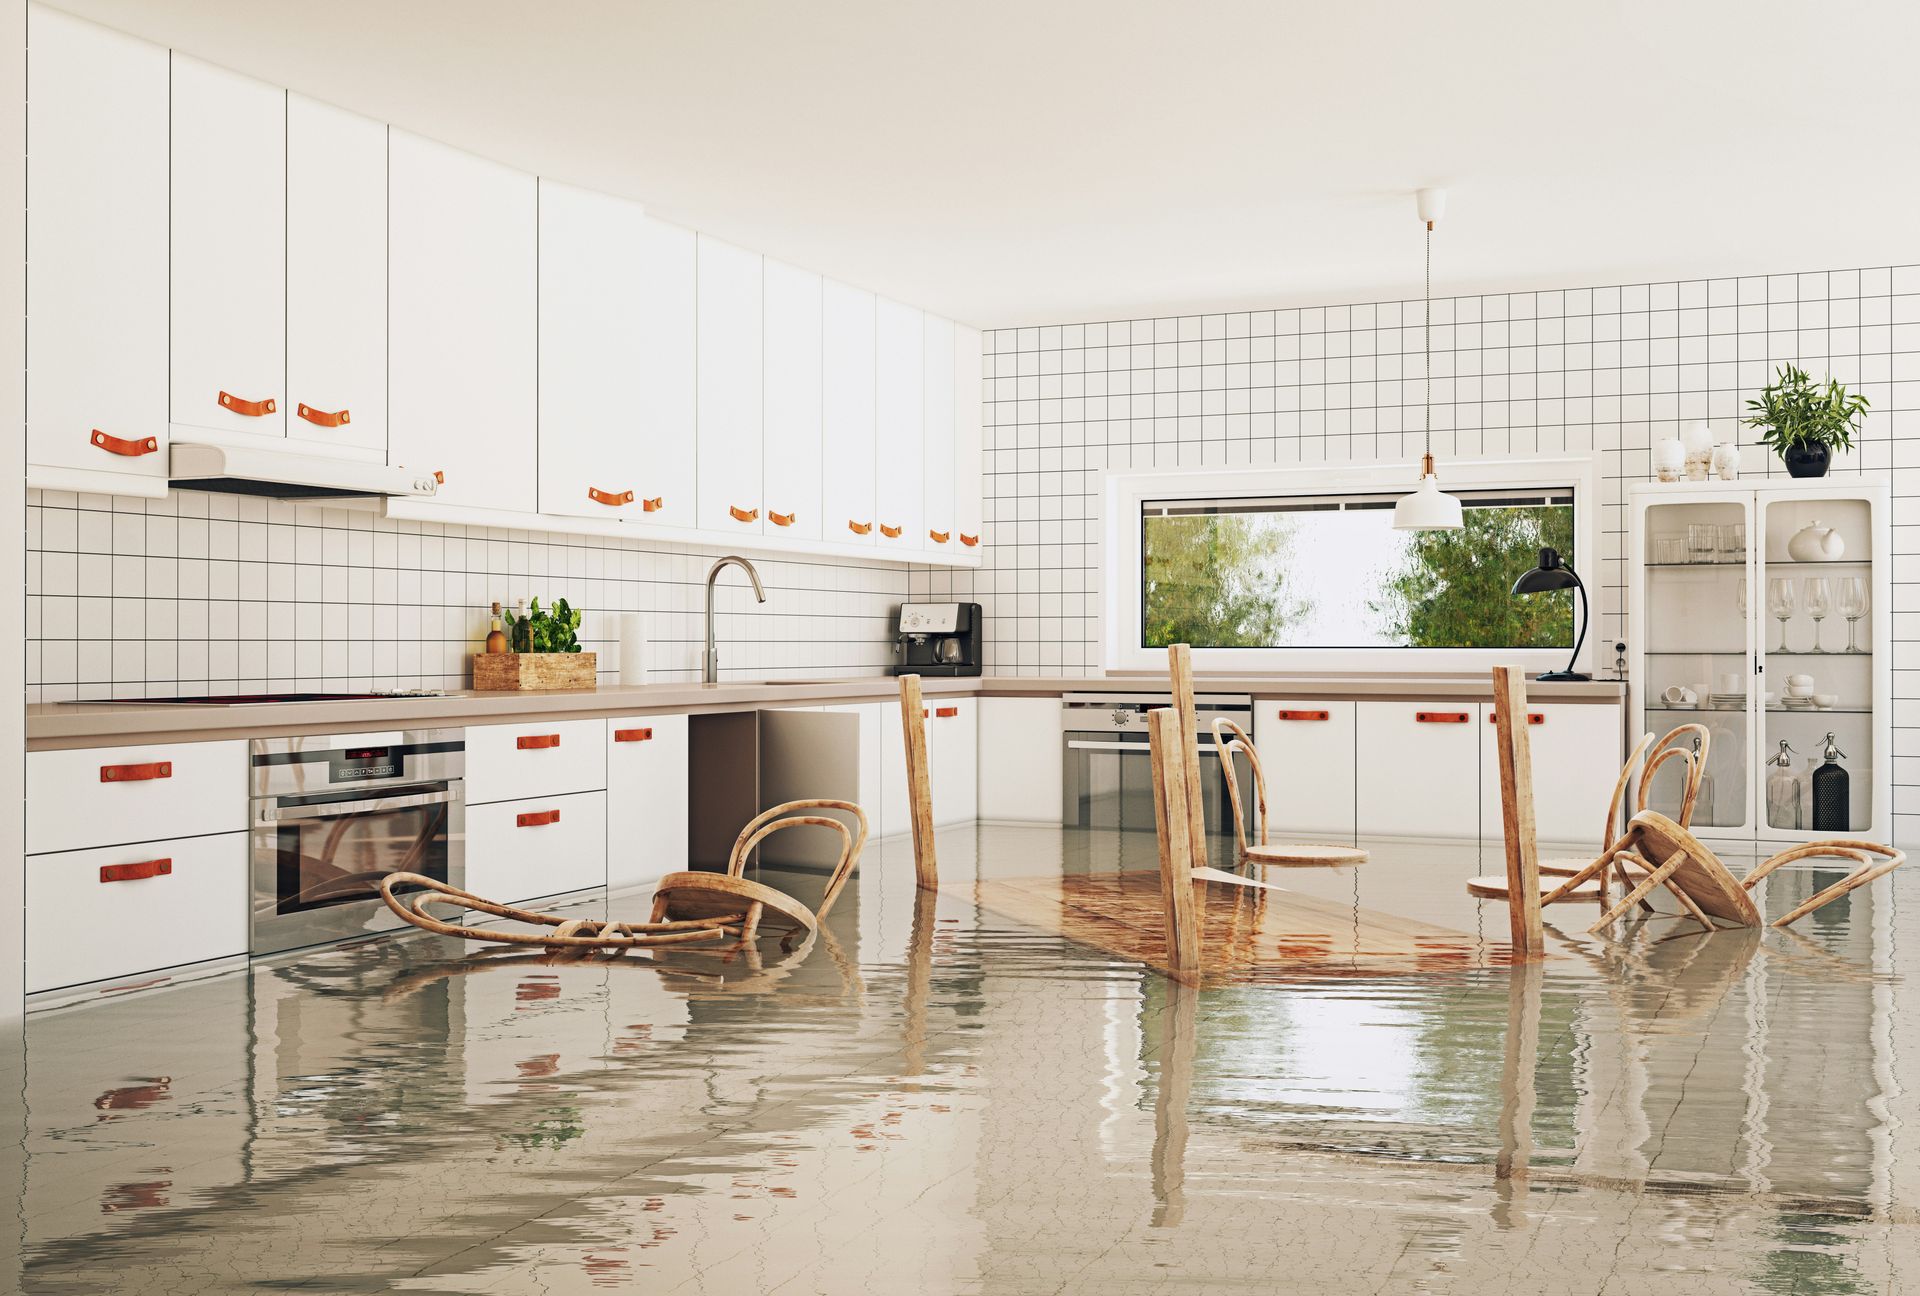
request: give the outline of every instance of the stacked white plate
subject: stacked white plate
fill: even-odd
[[[1746,705],[1746,695],[1742,693],[1714,693],[1709,695],[1708,705],[1712,709],[1737,710],[1744,710]]]
[[[1809,710],[1815,708],[1811,696],[1795,696],[1790,694],[1782,697],[1781,702],[1784,707],[1795,710]]]

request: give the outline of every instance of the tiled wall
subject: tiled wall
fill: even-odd
[[[1422,422],[1421,304],[1418,300],[997,330],[986,335],[986,530],[981,571],[915,570],[915,595],[979,599],[986,615],[988,669],[1018,675],[1086,674],[1099,671],[1101,560],[1094,489],[1103,469],[1417,460]],[[1717,440],[1737,436],[1744,401],[1768,380],[1776,363],[1792,359],[1817,377],[1830,373],[1871,399],[1864,438],[1835,472],[1895,469],[1896,554],[1920,556],[1920,359],[1920,265],[1436,299],[1432,309],[1434,450],[1444,460],[1600,451],[1604,551],[1598,564],[1580,564],[1597,595],[1596,630],[1609,640],[1623,635],[1625,486],[1650,477],[1650,445],[1691,419],[1710,418]],[[1896,557],[1899,698],[1920,710],[1920,560]],[[1744,453],[1748,473],[1784,471],[1757,446]]]
[[[385,520],[372,513],[181,490],[155,501],[36,490],[29,493],[26,645],[29,701],[298,689],[465,688],[470,680],[465,659],[485,638],[490,601],[565,597],[584,610],[582,646],[599,651],[603,681],[619,678],[617,610],[647,613],[651,680],[698,680],[705,578],[716,553],[660,543]],[[723,677],[758,678],[881,673],[888,665],[893,610],[907,592],[908,568],[884,563],[756,560],[769,597],[758,606],[741,571],[722,573],[716,623]]]

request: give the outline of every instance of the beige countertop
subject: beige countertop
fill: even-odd
[[[883,700],[897,696],[897,681],[886,675],[850,679],[661,684],[531,692],[453,692],[440,696],[237,706],[135,703],[45,703],[26,706],[27,747],[34,750],[167,741],[189,741],[515,722],[535,719],[728,711]],[[1195,681],[1199,691],[1240,693],[1273,698],[1343,697],[1445,699],[1484,699],[1490,696],[1490,680],[1473,677],[1347,676],[1201,676]],[[1056,697],[1069,692],[1155,692],[1167,689],[1165,676],[1146,676],[925,678],[922,690],[929,696]],[[1616,680],[1585,683],[1529,684],[1530,697],[1542,701],[1617,703],[1625,699],[1625,686]]]

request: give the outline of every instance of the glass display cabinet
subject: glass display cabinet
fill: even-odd
[[[1891,506],[1884,477],[1843,477],[1636,485],[1628,491],[1627,605],[1632,737],[1697,722],[1711,734],[1707,775],[1692,827],[1709,842],[1794,842],[1844,834],[1890,841],[1892,815]],[[1672,763],[1662,769],[1648,804],[1670,812],[1678,805],[1680,774]],[[1816,816],[1814,776],[1831,745],[1846,776],[1843,797],[1830,770],[1817,780],[1823,796]]]

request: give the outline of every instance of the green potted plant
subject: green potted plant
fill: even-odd
[[[1775,381],[1763,389],[1758,398],[1746,401],[1752,414],[1742,421],[1748,426],[1761,429],[1761,441],[1780,456],[1792,477],[1823,477],[1829,469],[1833,447],[1848,448],[1870,403],[1864,396],[1849,393],[1844,386],[1830,376],[1824,385],[1814,382],[1804,370],[1787,363],[1778,368]]]
[[[522,690],[596,687],[597,654],[582,651],[577,634],[583,615],[562,597],[549,609],[543,609],[537,597],[529,601],[523,613],[502,612],[506,627],[506,650],[474,654],[473,677],[475,690]]]

